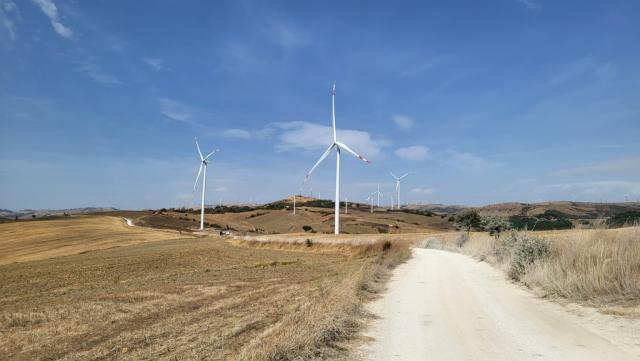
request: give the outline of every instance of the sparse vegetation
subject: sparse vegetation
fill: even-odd
[[[308,225],[304,225],[303,227],[302,225],[302,229],[306,232],[312,231],[313,229],[312,227]]]
[[[509,217],[509,221],[513,228],[521,230],[556,230],[569,229],[573,228],[573,224],[564,213],[552,210],[546,210],[544,213],[537,217],[521,216],[516,215]]]
[[[300,204],[300,206],[312,207],[323,208],[334,208],[335,204],[335,202],[330,200],[325,200],[317,199],[319,200],[314,200],[305,202]]]
[[[434,216],[434,213],[430,211],[426,210],[414,209],[401,208],[403,209],[398,210],[401,212],[413,214],[416,214],[425,216],[430,217]]]
[[[606,223],[608,227],[612,228],[616,228],[636,225],[640,223],[640,211],[628,211],[619,213],[607,219]]]

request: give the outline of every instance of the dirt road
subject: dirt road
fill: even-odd
[[[565,307],[535,297],[525,290],[508,282],[501,271],[463,255],[438,250],[414,249],[414,257],[396,270],[385,295],[370,305],[370,310],[380,317],[371,326],[366,335],[374,339],[360,350],[365,360],[511,360],[640,360],[640,322],[598,314],[595,319],[567,311]],[[607,319],[602,323],[599,317]]]

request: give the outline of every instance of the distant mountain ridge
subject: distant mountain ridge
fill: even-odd
[[[14,211],[6,209],[0,209],[0,218],[14,219],[18,216],[18,219],[27,218],[31,218],[34,214],[37,218],[49,216],[54,216],[66,214],[77,214],[90,213],[103,212],[116,211],[119,209],[112,207],[84,207],[82,208],[54,209],[56,210],[48,209],[42,209],[38,210],[30,209],[25,209],[17,211]]]
[[[561,213],[570,219],[596,219],[600,218],[611,217],[624,212],[633,211],[640,211],[640,202],[601,203],[591,202],[555,201],[550,202],[530,203],[511,202],[499,203],[475,207],[469,206],[447,205],[437,204],[415,205],[407,205],[406,208],[430,211],[436,213],[454,214],[469,209],[474,209],[481,215],[486,216],[490,215],[507,217],[512,216],[538,216],[548,211],[556,211]]]

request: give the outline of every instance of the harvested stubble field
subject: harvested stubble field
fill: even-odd
[[[312,244],[285,250],[252,247],[251,243],[233,244],[217,237],[175,239],[178,233],[154,231],[147,235],[149,241],[167,234],[174,238],[134,244],[126,242],[128,231],[133,238],[141,229],[129,226],[117,232],[119,241],[112,241],[111,248],[101,249],[105,242],[90,252],[60,256],[55,252],[28,262],[23,258],[32,243],[34,251],[41,252],[38,238],[25,237],[16,256],[22,262],[0,265],[0,359],[23,360],[149,359],[270,360],[339,358],[346,357],[343,348],[336,346],[356,333],[361,315],[360,303],[379,287],[387,269],[408,256],[408,242],[380,242],[346,249]],[[74,239],[90,238],[111,231],[88,223],[83,230],[73,235]],[[9,233],[14,239],[21,239],[15,228],[0,224],[0,243],[3,247]],[[51,233],[64,228],[71,219],[49,224]],[[67,242],[62,236],[56,238],[61,246]]]
[[[179,233],[171,231],[161,231],[137,227],[129,227],[123,219],[118,217],[94,216],[74,216],[68,219],[9,222],[0,224],[0,265],[16,262],[32,261],[93,251],[97,250],[162,240],[177,238]]]

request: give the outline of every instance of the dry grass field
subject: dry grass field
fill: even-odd
[[[38,260],[87,252],[95,250],[131,245],[140,243],[177,238],[178,232],[166,232],[144,228],[127,226],[123,218],[99,216],[72,216],[74,217],[51,220],[44,220],[17,222],[8,222],[0,224],[0,265],[15,262],[21,262]]]
[[[369,293],[376,290],[388,269],[408,256],[408,242],[395,241],[332,249],[330,245],[312,244],[287,245],[290,249],[256,247],[250,242],[229,242],[217,237],[179,237],[178,233],[123,226],[122,219],[110,217],[90,217],[56,221],[26,222],[0,225],[0,245],[12,255],[3,254],[4,260],[0,272],[0,359],[15,360],[157,359],[166,360],[196,359],[219,360],[285,360],[321,358],[339,359],[345,357],[341,342],[355,334],[361,317],[360,306]]]
[[[510,245],[510,234],[503,234],[498,241],[487,233],[473,232],[467,242],[462,242],[464,234],[449,233],[429,236],[424,243],[425,246],[459,251],[489,262],[509,272],[515,261],[525,265],[517,279],[545,296],[553,296],[627,314],[640,316],[640,226],[615,229],[581,229],[519,233],[515,235],[517,240]],[[531,262],[521,262],[517,257]]]

